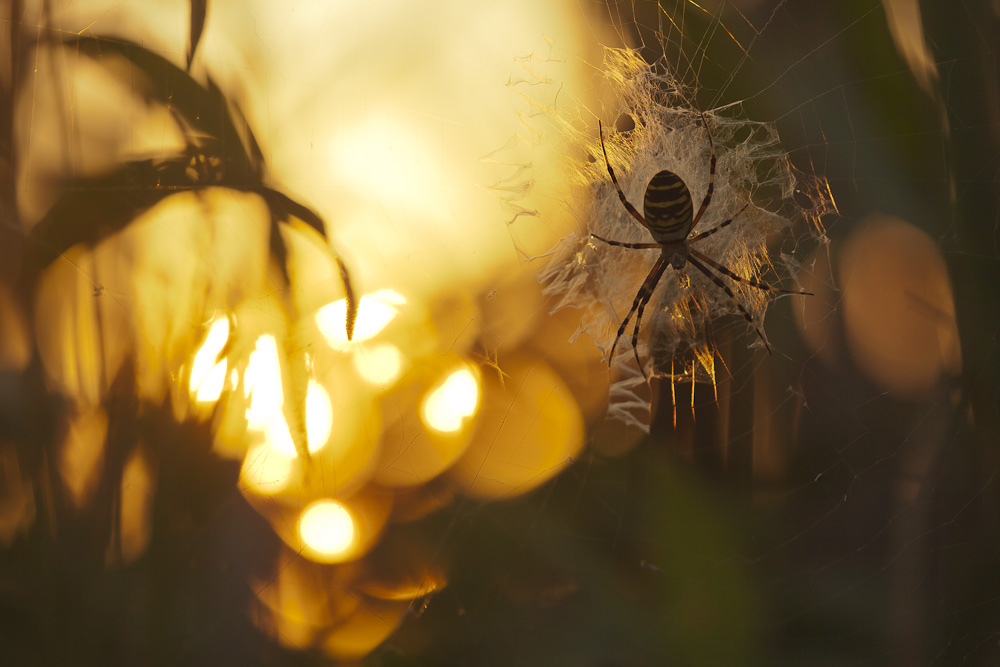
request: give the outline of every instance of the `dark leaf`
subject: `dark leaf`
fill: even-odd
[[[240,107],[233,102],[232,107],[233,111],[238,115],[238,119],[245,130],[247,146],[252,164],[258,165],[262,174],[265,163],[262,151],[248,122]]]
[[[312,210],[281,193],[264,187],[259,193],[265,200],[271,211],[274,220],[288,221],[289,216],[293,216],[301,220],[318,233],[324,240],[329,240],[326,230],[326,225],[322,218]],[[345,263],[340,257],[336,257],[342,283],[344,287],[347,304],[347,313],[345,325],[345,329],[348,340],[352,340],[357,314],[358,303],[352,285],[349,271]],[[275,235],[277,231],[272,231],[272,254],[275,250]],[[284,270],[287,281],[287,270]]]
[[[207,0],[190,0],[190,29],[189,36],[190,40],[187,58],[187,68],[189,71],[203,31],[207,12]]]
[[[290,275],[288,265],[288,254],[286,246],[280,230],[280,223],[272,217],[272,222],[270,227],[269,250],[270,257],[275,260],[280,270],[283,283],[286,288],[290,283]]]
[[[76,184],[76,189],[61,200],[32,233],[31,261],[26,262],[24,274],[31,285],[39,272],[76,243],[94,243],[123,228],[137,215],[174,191],[216,185],[259,194],[270,207],[274,224],[295,215],[325,239],[329,239],[323,218],[310,209],[263,184],[264,161],[262,152],[240,109],[230,105],[221,89],[210,78],[204,86],[168,60],[133,42],[77,35],[66,39],[65,43],[96,59],[118,55],[146,74],[150,87],[145,96],[168,107],[188,136],[198,142],[189,146],[188,155],[155,164],[151,161],[134,162],[108,176]],[[348,339],[352,339],[357,312],[357,302],[345,263],[337,257],[348,306],[345,327]],[[287,252],[275,226],[270,241],[272,254],[287,281]],[[192,54],[203,25],[207,0],[192,3]],[[242,121],[243,133],[238,130],[231,114],[235,111]],[[110,72],[123,77],[132,75],[127,71],[109,67]],[[103,200],[109,193],[114,194],[108,202]],[[195,21],[197,12],[202,12],[200,21]]]
[[[129,88],[145,93],[147,98],[158,102],[169,108],[187,124],[188,135],[205,136],[213,138],[225,163],[230,182],[241,184],[241,189],[253,189],[261,182],[263,165],[252,160],[231,117],[229,104],[221,89],[210,79],[204,87],[186,72],[161,56],[131,42],[82,36],[68,37],[64,43],[78,48],[80,52],[97,59],[115,56],[125,59],[146,75],[149,88],[145,90],[135,87],[128,70],[109,68],[110,73],[120,77]]]
[[[352,341],[358,310],[358,303],[351,284],[350,275],[346,266],[342,259],[338,256],[336,260],[340,271],[341,279],[345,289],[347,308],[345,327],[347,339]]]
[[[269,188],[262,188],[259,193],[264,199],[276,220],[287,221],[291,215],[301,220],[318,233],[324,239],[328,239],[325,223],[319,215],[307,207],[297,202],[280,192]]]
[[[31,230],[26,243],[26,255],[22,268],[22,283],[26,290],[25,294],[30,294],[39,274],[56,259],[76,244],[92,245],[122,230],[139,215],[166,197],[182,189],[177,185],[184,182],[188,161],[182,157],[166,161],[147,160],[132,162],[107,175],[78,180]]]
[[[24,57],[24,45],[21,38],[21,30],[9,29],[6,43],[2,45],[5,51],[2,56],[6,62],[0,63],[0,73],[3,77],[0,81],[0,99],[5,100],[0,106],[0,156],[7,162],[3,185],[5,189],[9,188],[13,191],[13,181],[16,171],[13,167],[15,158],[13,149],[14,143],[14,115],[15,105],[11,103],[23,75],[24,63],[29,60]],[[20,0],[15,0],[8,5],[8,15],[3,17],[12,25],[19,25],[24,9]]]

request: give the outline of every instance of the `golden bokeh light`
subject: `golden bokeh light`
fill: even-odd
[[[356,585],[358,590],[369,597],[389,601],[413,601],[440,590],[447,585],[438,549],[419,537],[417,533],[401,531],[384,535],[379,549],[371,554],[367,561],[368,567],[360,573]],[[399,553],[407,553],[407,559],[398,558]]]
[[[476,413],[480,402],[480,381],[478,371],[473,367],[467,366],[454,371],[426,395],[421,406],[420,416],[423,422],[427,427],[440,432],[454,432],[460,430],[469,418]]]
[[[279,419],[283,420],[281,409],[284,399],[281,382],[281,371],[276,340],[272,335],[266,334],[257,339],[255,350],[251,352],[244,376],[244,395],[251,400],[246,414],[248,429],[264,431]]]
[[[50,378],[63,393],[84,404],[98,404],[109,380],[116,377],[125,362],[131,364],[138,395],[158,403],[180,386],[174,415],[184,419],[186,406],[197,400],[197,390],[189,386],[190,368],[204,332],[199,325],[214,313],[227,312],[250,294],[259,294],[267,280],[252,269],[266,264],[267,243],[256,239],[266,221],[264,204],[257,196],[211,187],[197,194],[182,192],[171,195],[137,216],[125,229],[91,246],[80,244],[68,249],[40,275],[33,317],[39,353]],[[179,385],[175,381],[179,374],[185,380]],[[210,350],[204,355],[214,362]]]
[[[324,446],[330,437],[334,420],[330,395],[322,385],[315,381],[309,381],[306,397],[306,423],[308,448],[310,452],[316,452]]]
[[[224,390],[227,376],[227,362],[225,359],[210,368],[208,372],[202,379],[197,389],[196,400],[199,403],[208,404],[216,402],[219,398]]]
[[[323,650],[332,657],[339,660],[356,660],[364,656],[388,638],[391,633],[401,624],[411,606],[411,600],[395,601],[372,599],[357,607],[353,614],[344,622],[334,629],[326,638],[323,644]]]
[[[271,386],[259,394],[252,386],[248,401],[243,390],[229,394],[219,420],[214,449],[224,456],[241,459],[258,444],[263,444],[275,453],[287,458],[300,458],[304,452],[308,454],[296,467],[298,471],[286,484],[271,493],[292,499],[333,495],[348,498],[371,480],[381,448],[382,419],[377,403],[377,393],[373,392],[351,372],[349,359],[333,359],[319,355],[319,360],[305,368],[300,402],[292,403],[291,394]],[[244,384],[259,384],[263,379],[258,371],[272,363],[256,364],[244,374]],[[303,429],[301,444],[292,438],[292,420],[300,421]],[[327,382],[317,378],[334,378],[336,372],[345,372],[340,382]],[[254,468],[247,468],[251,486],[262,480],[256,479]],[[273,403],[261,403],[258,398],[269,394]],[[266,350],[269,345],[262,345],[255,352]],[[283,404],[277,403],[277,396],[283,396]],[[280,384],[275,376],[272,385]],[[261,356],[255,362],[267,359]]]
[[[267,520],[284,543],[293,551],[314,562],[324,564],[344,563],[362,558],[377,544],[387,526],[393,505],[392,494],[371,485],[352,495],[335,497],[323,490],[325,485],[321,484],[311,487],[303,481],[310,477],[319,477],[315,467],[300,466],[297,458],[294,463],[295,467],[284,492],[246,489],[243,496]],[[322,462],[314,461],[311,465],[320,466]],[[327,468],[327,474],[334,473]]]
[[[75,3],[57,3],[43,22],[54,39],[28,40],[43,71],[77,76],[66,98],[36,70],[31,83],[39,97],[21,96],[17,123],[34,125],[34,141],[18,146],[25,170],[16,175],[26,233],[63,195],[52,185],[115,173],[122,166],[176,167],[189,180],[175,190],[149,184],[146,207],[125,213],[103,237],[58,251],[20,319],[0,293],[0,366],[23,368],[36,348],[48,387],[72,404],[54,478],[71,510],[88,510],[111,459],[108,419],[115,381],[144,409],[164,406],[180,426],[211,412],[212,451],[240,463],[239,491],[284,543],[285,560],[256,596],[273,615],[278,642],[357,661],[395,631],[416,599],[444,586],[444,577],[405,543],[387,550],[399,569],[374,564],[395,525],[445,508],[459,492],[494,498],[530,488],[561,469],[582,443],[580,412],[560,378],[563,368],[514,367],[515,391],[505,391],[506,360],[486,387],[475,357],[529,346],[547,308],[523,255],[545,251],[578,221],[566,207],[565,140],[535,141],[545,130],[517,124],[564,90],[598,108],[586,85],[592,75],[578,27],[563,15],[578,4],[519,2],[489,9],[489,21],[460,1],[427,10],[403,2],[386,13],[361,5],[306,2],[292,12],[278,3],[210,3],[206,34],[191,62],[184,63],[186,31],[159,30],[161,10],[143,2],[98,14]],[[157,525],[157,448],[136,448],[118,463],[116,539],[107,563],[130,563],[143,556]],[[0,450],[0,542],[34,513],[33,501],[51,491],[13,483],[18,461]],[[182,89],[221,95],[240,129],[238,138],[211,136],[214,118],[192,114]],[[114,53],[122,39],[191,75],[190,82],[150,75],[136,62]],[[524,62],[553,78],[513,108],[509,103]],[[396,285],[361,295],[351,342],[346,335],[348,286],[339,279],[348,268],[354,289]],[[243,148],[269,180],[247,185],[227,157]],[[345,24],[370,48],[359,61],[352,40],[313,39]],[[83,34],[104,48],[94,57],[57,43]],[[476,435],[500,444],[496,452],[469,451]],[[587,400],[597,406],[601,399],[598,386],[587,386]],[[398,55],[414,56],[401,71]],[[20,340],[30,326],[37,340]],[[485,474],[468,474],[477,461]]]
[[[578,404],[560,376],[539,358],[512,356],[503,366],[507,379],[487,375],[484,384],[486,399],[476,427],[476,436],[462,457],[448,472],[449,477],[463,493],[480,498],[505,498],[525,493],[550,479],[570,464],[584,444],[584,422]]]
[[[829,367],[834,368],[843,363],[842,342],[843,337],[838,312],[842,295],[835,283],[829,247],[821,247],[813,252],[803,263],[798,278],[803,289],[813,294],[813,296],[792,296],[793,302],[792,310],[800,333],[812,352]]]
[[[532,349],[545,356],[546,361],[564,380],[568,389],[573,393],[584,415],[593,416],[604,414],[608,403],[608,371],[601,352],[588,337],[576,335],[580,324],[580,315],[577,310],[566,308],[547,315],[537,325],[525,342]],[[521,294],[528,292],[534,298],[541,298],[541,287],[537,283],[533,286],[526,286],[512,296],[500,295],[490,301],[514,301],[520,299]],[[503,360],[495,354],[494,364],[499,367],[484,368],[484,372],[496,375],[502,372]],[[636,435],[631,438],[633,444],[640,438]],[[619,439],[617,444],[622,445],[623,441]],[[511,305],[501,305],[506,309]]]
[[[399,377],[403,369],[404,359],[402,352],[394,345],[387,343],[376,343],[360,348],[354,358],[354,367],[358,374],[369,384],[375,387],[387,387],[393,384]]]
[[[383,431],[381,451],[374,480],[380,485],[398,490],[411,489],[429,482],[451,467],[467,448],[472,436],[472,418],[481,402],[480,371],[457,354],[451,353],[425,359],[416,362],[390,396],[381,403],[387,422]]]
[[[329,393],[316,381],[310,381],[306,396],[306,430],[308,451],[313,454],[323,448],[327,443],[332,432],[333,414]],[[265,429],[265,437],[268,444],[274,451],[290,457],[298,455],[296,448],[283,414],[279,410]]]
[[[0,445],[0,544],[8,548],[18,535],[28,530],[34,521],[36,512],[35,497],[31,480],[23,471],[17,452],[13,446]]]
[[[37,290],[34,327],[38,351],[48,376],[61,393],[72,397],[80,404],[95,406],[101,402],[101,378],[114,376],[118,368],[100,344],[99,330],[106,322],[107,309],[93,297],[93,286],[77,267],[93,265],[95,252],[78,245],[69,249],[60,260],[53,263],[42,275]]]
[[[142,447],[132,450],[122,472],[119,513],[120,541],[109,549],[107,560],[110,564],[119,562],[126,564],[133,562],[144,553],[152,536],[152,516],[154,496],[156,487],[156,477],[150,463],[150,458]]]
[[[923,231],[903,220],[887,217],[869,219],[869,226],[855,232],[844,245],[839,268],[842,277],[844,329],[848,346],[862,372],[878,385],[900,397],[921,397],[943,379],[961,373],[962,360],[951,283],[946,263],[935,241]]]
[[[224,359],[216,364],[219,354],[224,348],[229,339],[230,333],[229,319],[225,317],[216,317],[210,327],[204,342],[194,357],[191,368],[189,387],[191,391],[197,393],[197,400],[200,402],[217,400],[223,388],[227,367]],[[203,386],[207,384],[211,387],[206,391]],[[214,392],[214,398],[206,398]],[[221,378],[218,370],[221,366]]]
[[[315,559],[328,562],[339,560],[350,551],[356,540],[356,532],[354,518],[344,505],[331,499],[315,501],[303,511],[298,522],[298,531],[305,547]]]
[[[59,452],[58,469],[69,500],[76,509],[81,511],[88,509],[99,481],[104,461],[106,439],[108,432],[108,416],[104,409],[97,408],[90,410],[84,410],[70,418],[66,435]]]
[[[288,488],[296,471],[296,460],[294,453],[290,456],[275,449],[267,443],[250,448],[243,461],[240,474],[241,488],[263,496],[268,496],[280,493]]]
[[[285,647],[302,649],[308,648],[332,626],[349,617],[362,602],[361,596],[339,594],[351,585],[350,573],[341,568],[334,568],[312,562],[291,549],[283,549],[270,576],[254,581],[255,596],[267,614],[252,614],[261,629],[273,635]]]
[[[398,314],[400,306],[406,303],[406,299],[399,293],[389,289],[383,289],[359,298],[357,317],[351,342],[358,343],[369,339],[379,334]],[[331,347],[338,349],[349,342],[346,336],[345,323],[347,315],[347,299],[341,299],[318,309],[315,318],[317,326]]]
[[[472,429],[460,429],[453,431],[441,431],[421,427],[420,421],[413,418],[413,413],[408,413],[387,427],[384,433],[383,450],[375,480],[381,485],[398,489],[426,484],[452,466],[468,446],[471,439]]]
[[[251,430],[262,431],[268,443],[275,451],[293,457],[297,451],[283,411],[284,397],[282,386],[282,376],[276,341],[272,335],[264,335],[259,338],[255,349],[251,354],[244,377],[244,393],[251,401],[246,411],[247,427]],[[329,394],[325,388],[312,379],[308,385],[305,400],[305,416],[307,444],[309,452],[316,452],[326,444],[332,431],[334,415]]]

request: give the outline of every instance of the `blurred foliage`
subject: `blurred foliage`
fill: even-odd
[[[260,194],[271,211],[271,252],[288,282],[287,251],[279,226],[296,216],[328,241],[326,226],[319,215],[266,184],[265,163],[256,139],[245,121],[237,127],[230,112],[240,114],[210,78],[204,86],[166,59],[134,43],[103,38],[76,36],[62,40],[62,45],[104,62],[112,62],[116,56],[124,59],[146,77],[146,86],[137,87],[149,99],[167,107],[189,139],[185,155],[126,163],[113,173],[91,178],[76,178],[61,188],[64,193],[27,238],[22,291],[31,295],[38,274],[76,243],[92,245],[118,231],[155,204],[176,192],[218,186]],[[350,339],[357,306],[345,265],[338,259],[349,304],[347,331]],[[109,67],[109,72],[132,79],[135,70]]]
[[[0,656],[5,664],[180,664],[197,655],[195,663],[286,664],[290,654],[261,637],[246,614],[253,600],[250,582],[270,572],[280,541],[237,491],[239,464],[221,460],[212,450],[211,423],[177,423],[168,405],[145,405],[137,399],[133,367],[127,363],[110,383],[101,405],[109,423],[97,491],[85,516],[77,512],[58,479],[58,444],[64,441],[73,409],[70,399],[51,390],[36,350],[27,368],[0,373],[0,446],[16,455],[5,461],[0,497],[10,498],[18,475],[24,475],[38,511],[26,533],[0,554]],[[20,22],[26,7],[16,0],[4,4],[4,87],[0,115],[0,164],[4,286],[15,290],[30,324],[38,278],[52,263],[78,244],[89,248],[123,230],[155,205],[179,192],[221,187],[260,195],[271,213],[270,254],[287,286],[289,279],[288,252],[279,228],[297,218],[329,242],[327,226],[318,214],[269,185],[265,161],[252,131],[238,109],[209,78],[205,84],[156,53],[126,40],[63,34]],[[70,48],[105,66],[123,60],[129,68],[107,67],[108,72],[122,77],[145,101],[163,104],[183,131],[188,144],[182,153],[123,163],[109,172],[58,183],[55,203],[24,237],[18,211],[16,180],[19,170],[14,108],[33,62],[33,50]],[[155,452],[157,486],[150,546],[139,562],[121,568],[121,512],[124,466],[137,449]],[[205,24],[207,1],[191,1],[189,67]],[[346,329],[350,339],[357,306],[346,263],[336,257],[348,302]],[[287,302],[288,317],[294,318],[294,304]],[[288,358],[306,363],[301,353]]]

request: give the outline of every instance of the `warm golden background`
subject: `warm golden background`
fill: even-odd
[[[998,604],[996,289],[996,80],[991,65],[999,14],[987,1],[966,3],[962,14],[899,0],[854,0],[818,10],[809,2],[417,3],[160,1],[127,3],[9,0],[3,4],[0,285],[0,663],[23,664],[865,664],[994,664]],[[766,238],[781,278],[816,295],[757,305],[775,353],[764,354],[739,316],[720,319],[694,370],[640,388],[631,420],[607,419],[618,386],[593,336],[575,335],[590,313],[557,305],[535,280],[559,240],[589,228],[577,175],[595,152],[596,121],[621,124],[607,81],[605,48],[633,47],[651,63],[663,57],[709,113],[772,122],[801,181],[786,197],[817,216],[790,230],[794,252],[776,235]],[[780,198],[761,187],[753,202],[772,211]],[[721,132],[721,155],[743,139]]]

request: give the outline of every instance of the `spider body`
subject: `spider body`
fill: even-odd
[[[713,196],[717,158],[711,131],[703,112],[700,116],[705,127],[710,153],[709,180],[706,193],[697,212],[693,212],[692,198],[688,187],[678,175],[668,170],[659,171],[650,181],[645,190],[643,215],[628,201],[609,162],[603,136],[603,127],[599,124],[601,143],[607,169],[618,196],[628,213],[648,230],[655,242],[629,243],[605,239],[595,234],[591,236],[609,245],[632,249],[660,249],[660,254],[639,290],[628,313],[619,328],[608,358],[609,368],[613,360],[615,348],[633,314],[637,316],[633,328],[632,345],[637,365],[645,378],[645,371],[638,357],[637,344],[640,324],[643,312],[668,265],[679,271],[687,264],[691,264],[727,294],[770,352],[770,346],[750,314],[722,278],[707,267],[735,282],[743,283],[764,291],[791,294],[811,294],[803,291],[791,291],[772,287],[764,282],[739,276],[722,264],[694,249],[692,245],[729,225],[749,206],[749,202],[732,217],[706,231],[691,235],[692,230],[702,218],[708,208]]]
[[[690,232],[694,218],[692,199],[689,190],[681,178],[671,171],[664,170],[657,173],[650,181],[646,189],[644,199],[644,219],[653,239],[662,244],[686,239]]]

